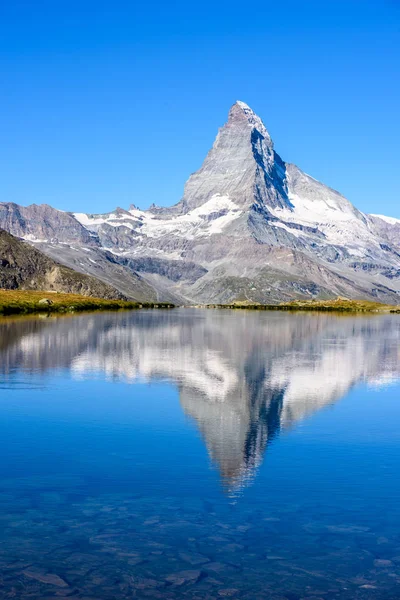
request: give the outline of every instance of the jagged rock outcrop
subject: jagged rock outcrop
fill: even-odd
[[[51,206],[45,204],[41,205],[33,204],[27,207],[20,206],[14,203],[0,203],[0,228],[5,230],[11,233],[15,236],[36,242],[44,241],[47,243],[75,243],[85,245],[98,245],[94,236],[86,229],[69,213],[58,210],[54,210]]]
[[[132,205],[128,211],[121,208],[103,215],[69,214],[44,206],[19,207],[13,204],[0,203],[0,226],[38,245],[44,252],[77,270],[103,278],[126,294],[130,287],[129,278],[140,272],[141,279],[157,290],[159,299],[187,302],[231,302],[237,300],[256,302],[275,302],[299,298],[327,298],[339,295],[355,298],[372,299],[396,304],[400,303],[400,220],[362,213],[340,194],[301,171],[297,166],[285,163],[275,150],[272,140],[263,122],[245,103],[238,101],[230,109],[227,123],[220,130],[201,168],[187,180],[182,200],[170,208],[151,207],[148,211],[142,211]]]

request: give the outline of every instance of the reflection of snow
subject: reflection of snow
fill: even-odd
[[[85,353],[72,360],[71,368],[73,373],[84,378],[89,372],[100,372],[111,378],[121,377],[133,383],[138,380],[150,381],[153,377],[170,379],[192,387],[205,394],[211,400],[223,401],[237,382],[237,374],[221,358],[218,353],[206,351],[202,357],[194,356],[186,352],[175,352],[172,360],[168,353],[155,347],[134,352],[125,352],[119,355],[104,356],[94,352]]]
[[[378,388],[393,385],[399,382],[400,378],[400,374],[384,373],[378,377],[369,379],[368,382],[369,386],[373,388]]]
[[[398,378],[398,365],[381,364],[381,348],[377,347],[371,347],[362,336],[350,338],[333,347],[328,345],[321,353],[312,357],[301,353],[297,354],[290,353],[286,356],[274,361],[271,371],[271,375],[267,383],[271,386],[285,389],[282,422],[296,420],[307,414],[344,396],[349,389],[359,381],[371,382],[371,374],[381,369],[383,371],[378,378],[372,377],[373,381],[392,381]],[[391,372],[394,367],[395,373]]]
[[[230,492],[249,484],[262,460],[268,443],[283,428],[288,427],[323,407],[340,399],[359,381],[375,386],[391,384],[400,378],[400,321],[397,316],[363,317],[337,317],[330,315],[289,315],[285,313],[262,313],[183,310],[88,315],[70,318],[15,322],[10,344],[3,346],[9,331],[0,332],[3,348],[0,354],[0,365],[5,369],[45,370],[61,367],[70,369],[74,377],[87,378],[94,375],[129,382],[163,380],[172,381],[179,389],[182,408],[196,423],[206,444],[211,459],[218,467],[225,485]]]

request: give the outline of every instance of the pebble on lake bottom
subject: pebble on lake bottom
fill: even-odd
[[[81,497],[73,502],[59,491],[57,502],[49,502],[49,496],[41,498],[17,489],[0,495],[0,594],[3,599],[40,600],[55,598],[107,600],[135,598],[190,599],[238,598],[248,600],[394,600],[400,585],[400,542],[397,532],[391,532],[390,523],[381,522],[379,532],[363,526],[360,510],[347,511],[357,522],[335,523],[331,513],[328,521],[318,516],[318,507],[282,506],[282,517],[278,505],[269,508],[276,516],[273,521],[260,517],[260,509],[248,507],[240,513],[240,523],[232,508],[222,502],[211,511],[186,500],[181,509],[178,500],[113,494],[95,497]],[[382,558],[382,530],[386,539]],[[216,528],[224,533],[215,535]]]

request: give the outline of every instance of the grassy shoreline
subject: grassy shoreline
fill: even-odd
[[[39,313],[62,314],[88,311],[150,309],[155,308],[159,309],[176,308],[173,304],[164,302],[152,303],[118,300],[110,300],[84,296],[76,294],[68,294],[53,292],[13,290],[6,290],[0,289],[0,316],[37,314]],[[339,297],[335,299],[320,301],[316,300],[302,301],[295,301],[278,304],[253,304],[249,302],[240,302],[224,304],[211,304],[197,305],[197,308],[275,311],[304,311],[352,313],[369,313],[382,314],[395,313],[400,314],[400,306],[388,305],[376,302],[360,300],[351,300]]]
[[[130,301],[116,300],[110,300],[83,296],[75,294],[68,294],[52,292],[13,290],[4,290],[0,289],[0,316],[32,314],[39,313],[67,313],[102,310],[129,310],[145,308],[172,308],[175,306],[170,303],[143,303]]]
[[[377,314],[400,313],[400,306],[382,304],[377,302],[360,300],[351,300],[343,298],[335,298],[337,299],[320,301],[316,300],[302,301],[294,301],[277,305],[261,304],[255,304],[242,302],[227,304],[212,304],[204,305],[205,308],[224,309],[238,309],[276,311],[291,311],[295,312],[300,311],[332,312],[349,313],[373,313]]]

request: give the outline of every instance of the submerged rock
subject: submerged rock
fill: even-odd
[[[210,562],[210,559],[203,555],[198,553],[180,552],[182,553],[179,553],[180,558],[186,562],[187,562],[192,565],[199,565],[204,564]]]
[[[377,559],[375,560],[374,561],[374,566],[380,568],[386,568],[394,566],[393,562],[391,560],[381,559]]]
[[[186,570],[170,574],[166,578],[167,583],[178,586],[190,583],[196,583],[200,579],[202,572],[199,570]]]
[[[53,585],[60,587],[68,587],[68,584],[61,578],[58,575],[54,574],[40,572],[28,570],[23,571],[23,575],[31,579],[34,579],[42,583]]]

